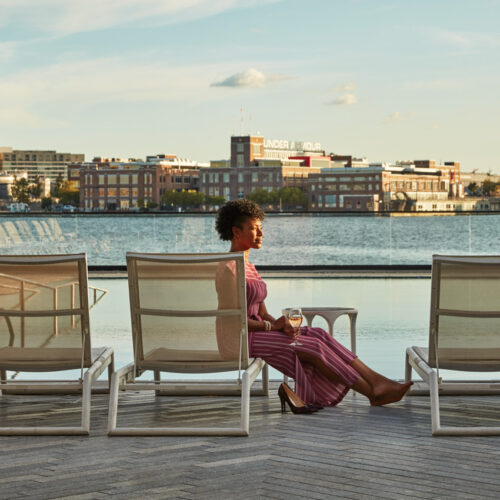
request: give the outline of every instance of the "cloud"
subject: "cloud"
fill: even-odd
[[[349,93],[341,96],[340,96],[332,101],[331,101],[326,104],[333,105],[351,105],[355,104],[359,101],[358,100],[355,94]]]
[[[214,15],[232,9],[256,6],[276,1],[277,0],[0,0],[0,9],[2,13],[0,24],[8,24],[29,27],[52,36],[61,36],[81,32],[93,31],[128,24],[164,25],[193,20]]]
[[[5,76],[0,76],[0,119],[2,123],[15,123],[32,127],[61,125],[59,118],[70,121],[79,111],[94,106],[100,106],[112,103],[157,102],[166,102],[171,101],[192,103],[220,99],[217,94],[209,90],[210,81],[215,80],[215,75],[228,71],[229,63],[214,65],[171,66],[162,61],[153,62],[133,61],[128,58],[103,58],[95,60],[87,60],[68,63],[60,63],[27,69]]]
[[[431,40],[448,45],[452,46],[459,49],[466,49],[477,48],[483,46],[500,46],[500,36],[497,32],[493,34],[489,33],[465,32],[457,32],[446,30],[439,28],[429,28],[424,30],[424,32]]]
[[[334,90],[341,92],[351,92],[355,90],[356,89],[356,85],[354,82],[351,82],[344,84],[334,87]]]
[[[464,84],[463,80],[453,79],[439,79],[435,80],[429,79],[430,80],[410,81],[404,83],[404,88],[411,90],[434,90],[446,90],[455,89],[463,86]]]
[[[410,120],[416,116],[416,112],[405,112],[395,111],[387,116],[384,120],[384,123],[389,124],[389,123],[400,122]]]
[[[251,68],[245,71],[231,75],[223,80],[211,83],[210,86],[215,87],[246,87],[263,88],[269,83],[270,83],[290,78],[284,75],[273,75],[264,73],[254,68]]]
[[[16,42],[12,41],[10,42],[0,42],[0,61],[5,61],[9,60],[13,58],[18,45],[20,45]]]
[[[394,112],[387,116],[386,121],[388,122],[392,122],[400,120],[402,115],[401,116],[401,112],[397,111]]]

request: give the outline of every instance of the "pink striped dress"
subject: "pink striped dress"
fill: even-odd
[[[333,406],[339,403],[360,375],[350,365],[356,356],[344,347],[321,328],[301,327],[299,341],[301,345],[291,345],[292,339],[289,335],[278,331],[249,331],[249,352],[252,357],[259,357],[263,359],[271,366],[295,380],[295,392],[304,402],[319,404],[323,406]],[[247,313],[250,319],[261,321],[259,314],[259,306],[265,299],[267,295],[267,286],[251,263],[247,262],[245,267],[246,271]],[[298,351],[309,353],[321,359],[326,366],[339,377],[342,383],[330,381],[310,364],[301,362],[297,355]]]

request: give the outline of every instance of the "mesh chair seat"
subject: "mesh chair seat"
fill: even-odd
[[[80,369],[82,365],[82,348],[37,348],[3,347],[0,350],[0,369],[20,371],[18,370],[35,371],[59,371],[71,369]],[[91,348],[91,355],[92,357],[90,362],[84,362],[83,367],[88,369],[106,350],[105,346],[101,348]]]
[[[166,370],[171,370],[181,372],[191,373],[195,372],[226,371],[238,370],[238,360],[231,360],[223,359],[218,351],[210,350],[156,348],[145,354],[143,359],[138,362],[138,368],[149,370],[155,369]],[[248,364],[253,363],[253,358],[249,358]]]
[[[439,349],[439,368],[444,369],[466,371],[500,371],[500,349],[468,348],[450,348],[446,349]],[[429,349],[424,347],[412,346],[413,350],[427,363],[432,366],[429,362]]]

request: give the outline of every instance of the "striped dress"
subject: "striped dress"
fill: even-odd
[[[295,392],[304,402],[319,404],[323,406],[333,406],[339,403],[360,375],[350,365],[356,356],[344,347],[321,328],[301,327],[299,341],[301,345],[291,345],[293,339],[287,334],[277,331],[249,331],[249,352],[252,357],[259,357],[265,360],[269,365],[295,380]],[[265,299],[267,295],[267,286],[251,263],[247,262],[245,267],[246,273],[247,310],[249,319],[261,321],[259,314],[259,306]],[[326,366],[339,377],[342,383],[330,381],[322,374],[317,371],[314,366],[308,363],[301,362],[297,354],[299,351],[311,354],[321,359]]]

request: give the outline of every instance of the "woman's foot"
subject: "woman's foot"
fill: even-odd
[[[370,400],[371,406],[380,406],[400,401],[414,382],[399,383],[394,381],[387,381],[376,386],[373,391],[374,396]]]

